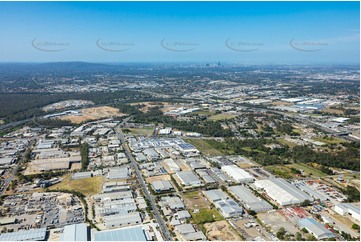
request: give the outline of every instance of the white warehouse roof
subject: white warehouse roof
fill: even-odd
[[[244,204],[247,209],[252,210],[256,212],[266,211],[268,210],[272,210],[273,208],[269,203],[262,199],[255,196],[247,187],[243,186],[232,186],[234,187],[229,187],[230,192],[234,194],[236,198],[237,198]]]
[[[312,197],[298,189],[297,187],[289,183],[283,179],[281,178],[271,178],[267,180],[257,180],[254,185],[258,188],[264,189],[268,195],[270,197],[281,205],[286,205],[297,204],[301,203],[306,200],[313,201],[315,200]]]
[[[222,166],[221,170],[224,172],[236,181],[239,182],[250,182],[254,181],[254,177],[249,174],[249,173],[235,165],[229,165],[225,166]]]

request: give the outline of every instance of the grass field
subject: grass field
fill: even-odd
[[[291,173],[291,169],[289,167],[285,166],[277,165],[273,165],[275,166],[266,166],[265,169],[278,176],[287,179],[289,179],[293,177],[293,173]]]
[[[69,173],[62,182],[50,187],[51,190],[61,189],[78,191],[82,193],[87,196],[90,196],[95,194],[101,192],[102,188],[103,181],[103,177],[94,177],[75,180],[71,180],[71,176]]]
[[[231,119],[235,117],[237,117],[237,115],[233,114],[219,114],[211,116],[210,115],[209,119],[215,121],[220,120]]]
[[[219,213],[216,209],[203,208],[198,211],[200,212],[195,213],[191,212],[192,217],[194,222],[197,224],[203,224],[209,222],[219,221],[224,219]]]
[[[278,142],[284,145],[286,145],[292,148],[296,146],[296,144],[283,139],[277,139],[277,141],[280,141]]]
[[[312,176],[317,177],[322,177],[326,176],[326,174],[306,164],[300,163],[292,163],[294,164],[285,165],[288,167],[292,167],[299,170],[304,170],[306,173],[311,174],[312,172]]]
[[[148,136],[152,135],[154,129],[152,128],[127,128],[129,129],[131,134],[136,135],[141,135]]]
[[[313,139],[313,140],[322,142],[328,144],[339,144],[345,142],[344,140],[336,137],[322,138],[324,137],[316,137],[314,138]]]
[[[192,114],[196,114],[205,116],[209,116],[214,115],[214,112],[209,111],[205,110],[200,110],[202,111],[197,111],[192,113]]]
[[[187,142],[190,143],[196,147],[203,155],[209,156],[213,156],[222,155],[228,153],[227,151],[219,149],[214,147],[217,141],[212,140],[200,139],[183,139]]]

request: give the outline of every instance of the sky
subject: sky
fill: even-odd
[[[0,2],[0,62],[44,62],[73,61],[106,62],[213,62],[253,64],[359,64],[360,54],[360,2],[355,2]]]

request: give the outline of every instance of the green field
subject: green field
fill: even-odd
[[[286,145],[290,147],[291,148],[295,147],[296,145],[296,144],[283,139],[277,139],[277,141],[283,145]]]
[[[153,128],[126,128],[130,130],[130,134],[137,135],[141,135],[148,136],[152,135],[152,134],[154,130]],[[125,128],[124,130],[126,130]]]
[[[325,138],[321,137],[316,137],[314,138],[313,139],[313,140],[321,142],[328,144],[338,144],[346,142],[342,139],[335,137],[329,137]]]
[[[237,117],[237,115],[233,114],[218,114],[216,115],[211,116],[207,119],[214,121],[221,120],[231,119]]]
[[[196,114],[206,116],[210,116],[214,114],[215,113],[210,111],[204,110],[200,110],[202,111],[197,111],[192,113],[192,114]]]
[[[289,167],[281,165],[275,165],[271,166],[266,166],[265,169],[271,172],[271,173],[283,178],[288,179],[292,178],[293,177],[293,173],[291,173],[291,169]]]
[[[214,140],[204,139],[183,139],[187,142],[192,144],[204,155],[210,156],[214,156],[228,154],[232,154],[232,152],[233,151],[229,150],[222,149],[222,143]]]
[[[71,176],[69,173],[62,182],[50,187],[51,190],[61,189],[68,190],[73,190],[78,191],[82,193],[86,196],[90,196],[98,193],[101,192],[102,188],[103,181],[103,177],[94,177],[75,180],[71,180]]]
[[[197,224],[203,224],[205,223],[219,221],[224,219],[219,213],[216,209],[203,208],[198,211],[200,212],[195,213],[191,212],[192,217],[194,222]]]
[[[306,164],[300,163],[292,163],[294,164],[285,165],[288,167],[292,167],[299,170],[304,170],[306,173],[311,174],[312,172],[312,176],[315,177],[322,177],[326,176],[326,174],[317,169],[310,166]]]

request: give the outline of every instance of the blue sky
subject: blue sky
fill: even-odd
[[[359,16],[360,2],[31,2],[0,2],[0,62],[88,61],[95,62],[224,62],[252,64],[268,64],[353,63],[359,64],[360,29]]]

